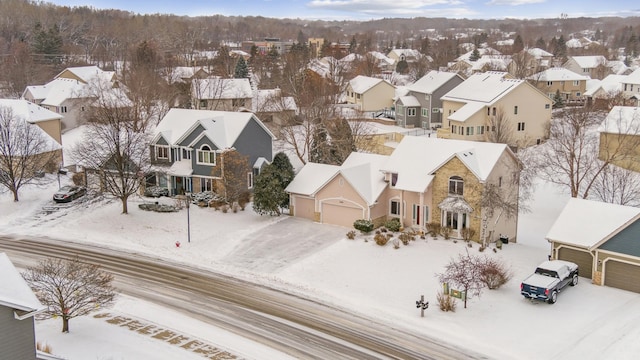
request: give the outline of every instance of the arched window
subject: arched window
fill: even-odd
[[[449,178],[449,194],[462,195],[463,195],[464,189],[464,182],[462,178],[458,176],[453,176]]]
[[[197,162],[198,164],[209,165],[215,165],[215,151],[212,151],[210,147],[207,145],[202,145],[197,151]]]

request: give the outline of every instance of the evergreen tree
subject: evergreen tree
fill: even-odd
[[[35,55],[41,56],[40,59],[43,59],[43,62],[50,63],[59,62],[59,57],[62,53],[63,40],[57,25],[55,25],[46,31],[38,21],[35,26],[31,47]]]
[[[242,56],[240,56],[239,59],[236,64],[234,77],[238,79],[244,78],[248,78],[249,76],[249,71],[246,62]]]
[[[422,40],[421,38],[421,45],[420,49],[421,53],[425,55],[429,55],[431,47],[429,39],[426,35]]]
[[[545,40],[541,37],[536,41],[536,47],[541,49],[546,50],[546,44]]]
[[[559,90],[557,90],[555,95],[554,96],[553,100],[554,102],[553,107],[556,108],[560,108],[564,107],[564,100],[563,100]]]
[[[293,167],[288,157],[284,152],[280,152],[275,155],[271,165],[276,168],[275,176],[278,178],[281,189],[285,189],[293,179],[295,175]],[[285,197],[280,205],[281,208],[288,208],[289,202],[289,195],[285,193]]]
[[[480,57],[480,54],[477,48],[474,48],[474,49],[471,54],[469,58],[469,60],[473,62],[477,61]]]
[[[520,35],[518,34],[514,40],[514,42],[512,46],[512,52],[514,53],[518,53],[523,50],[524,50],[524,43]]]
[[[396,72],[400,73],[401,74],[405,74],[408,72],[409,68],[408,62],[407,61],[403,59],[398,62],[396,66]]]
[[[354,53],[356,51],[357,47],[357,42],[355,36],[356,35],[354,35],[351,40],[349,47],[349,53]]]
[[[277,216],[281,215],[281,206],[287,199],[287,194],[285,191],[279,178],[278,169],[272,164],[270,164],[265,166],[257,177],[254,185],[253,208],[255,212],[261,215],[266,215]]]
[[[554,56],[561,58],[562,58],[566,57],[567,51],[566,42],[564,39],[563,35],[559,35],[561,36],[558,38],[554,54]]]

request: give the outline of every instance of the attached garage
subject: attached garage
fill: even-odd
[[[603,267],[603,272],[604,278],[603,285],[617,288],[638,293],[640,293],[640,264],[634,264],[608,259],[610,260],[605,261]]]
[[[322,203],[321,205],[322,223],[339,225],[352,228],[355,220],[361,219],[365,218],[362,207],[358,207],[354,204],[347,204],[349,203],[340,204]]]
[[[292,197],[292,204],[294,208],[294,214],[296,217],[300,217],[315,221],[315,200],[312,198],[307,198],[300,196]]]
[[[558,250],[557,259],[564,260],[576,263],[579,268],[579,275],[583,277],[590,279],[592,278],[593,262],[593,257],[589,251],[585,250],[581,250],[565,247],[560,247]]]

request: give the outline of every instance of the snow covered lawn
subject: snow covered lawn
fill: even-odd
[[[499,290],[485,290],[481,297],[471,299],[466,310],[460,302],[455,313],[444,313],[438,309],[435,296],[440,287],[435,276],[449,260],[461,252],[479,254],[477,245],[470,249],[462,242],[431,238],[417,239],[395,250],[391,243],[382,248],[360,236],[350,241],[344,236],[349,229],[312,223],[284,216],[276,218],[260,216],[250,210],[225,213],[195,206],[190,207],[191,243],[187,238],[187,209],[172,213],[156,213],[138,210],[139,203],[156,199],[133,199],[129,204],[129,215],[120,215],[120,203],[81,201],[70,208],[48,215],[40,215],[41,206],[51,203],[51,196],[58,185],[54,177],[48,187],[25,190],[18,204],[7,193],[0,194],[0,228],[3,233],[26,234],[91,242],[209,268],[335,304],[432,336],[475,349],[492,358],[538,359],[542,348],[549,359],[633,359],[640,351],[640,294],[592,285],[583,277],[578,287],[569,287],[559,295],[557,303],[553,305],[525,300],[519,293],[519,284],[549,253],[549,244],[543,238],[569,197],[550,184],[540,184],[531,213],[520,215],[518,244],[511,243],[494,253],[490,247],[483,254],[503,259],[513,271],[513,279]],[[70,334],[59,334],[59,322],[50,320],[37,323],[37,338],[51,345],[55,353],[73,359],[129,359],[150,358],[140,352],[167,354],[167,359],[200,357],[176,348],[166,349],[166,344],[131,332],[92,317],[73,319]],[[226,349],[246,348],[240,339],[221,335],[212,327],[178,315],[169,318],[163,309],[139,305],[139,300],[122,297],[110,312],[120,313],[184,333],[192,337],[212,341]],[[431,303],[423,319],[415,305],[421,294]],[[259,351],[244,351],[241,356],[259,359]],[[172,203],[172,199],[162,198],[157,201]]]

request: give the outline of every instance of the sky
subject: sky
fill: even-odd
[[[395,17],[436,17],[477,19],[528,18],[555,18],[565,14],[569,17],[640,16],[640,5],[630,0],[603,1],[599,0],[419,0],[236,0],[192,0],[187,2],[171,0],[48,0],[47,2],[68,6],[89,6],[99,9],[119,9],[142,14],[167,13],[179,15],[194,16],[221,14],[227,16],[258,16],[280,18],[292,18],[334,20],[366,20]]]
[[[544,349],[545,358],[551,360],[636,359],[640,349],[640,294],[592,284],[586,279],[562,292],[554,305],[526,300],[520,295],[519,284],[549,255],[549,244],[544,238],[570,197],[555,185],[539,182],[530,212],[520,214],[518,226],[518,243],[510,243],[495,252],[490,248],[482,254],[504,261],[513,274],[513,279],[498,290],[485,290],[481,296],[470,299],[466,310],[459,302],[456,312],[441,312],[437,307],[436,294],[441,287],[435,275],[453,258],[467,250],[465,243],[431,238],[417,239],[394,250],[391,242],[383,247],[376,245],[370,236],[358,235],[355,240],[345,239],[348,229],[286,216],[275,217],[261,216],[250,210],[225,213],[209,208],[191,207],[191,242],[186,241],[186,209],[175,213],[156,213],[139,210],[137,204],[156,200],[170,204],[174,201],[168,198],[148,199],[136,197],[129,200],[129,215],[121,215],[119,202],[75,200],[71,207],[43,216],[41,208],[52,204],[51,196],[58,187],[56,176],[47,175],[47,186],[23,188],[19,202],[13,202],[10,193],[0,190],[0,233],[46,236],[63,234],[69,240],[150,254],[162,260],[204,267],[311,299],[349,309],[369,317],[480,352],[493,359],[537,360],[541,353],[525,349]],[[202,359],[184,349],[105,321],[109,317],[120,316],[206,342],[247,359],[287,360],[284,354],[273,353],[266,356],[260,345],[236,338],[213,326],[134,298],[120,296],[112,308],[95,311],[99,315],[73,319],[70,334],[61,334],[59,318],[36,323],[36,340],[50,345],[55,353],[69,360],[100,359]],[[421,294],[431,304],[422,319],[414,304]],[[63,143],[71,144],[80,139],[81,129],[74,129],[63,134]],[[70,174],[62,176],[62,185],[72,182]],[[176,239],[184,239],[178,249],[174,244]],[[469,252],[479,255],[477,244]]]

